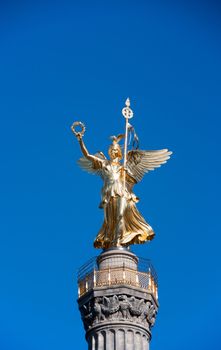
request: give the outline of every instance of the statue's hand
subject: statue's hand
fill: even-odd
[[[81,141],[83,136],[84,136],[85,130],[86,129],[84,124],[82,122],[76,121],[76,123],[75,121],[71,127],[72,132],[73,132],[76,137],[78,141]],[[80,127],[81,130],[79,131],[76,130],[77,127]]]
[[[77,134],[76,132],[76,137],[79,142],[82,140],[82,135],[79,131]]]

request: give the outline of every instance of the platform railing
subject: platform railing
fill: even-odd
[[[150,269],[148,272],[142,272],[124,267],[118,267],[112,268],[99,270],[95,269],[86,274],[81,278],[78,279],[78,296],[80,297],[92,289],[96,287],[97,288],[107,286],[122,285],[127,285],[137,287],[144,289],[153,294],[156,300],[158,300],[158,288],[157,283]]]

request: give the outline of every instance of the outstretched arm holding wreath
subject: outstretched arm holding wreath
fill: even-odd
[[[83,137],[86,129],[85,128],[84,124],[80,122],[76,122],[72,125],[71,129],[76,137],[78,141],[82,152],[85,158],[86,158],[90,161],[95,164],[96,162],[96,164],[101,162],[101,159],[94,155],[90,154],[83,140]],[[78,126],[80,126],[82,130],[81,131],[77,131],[74,129]]]

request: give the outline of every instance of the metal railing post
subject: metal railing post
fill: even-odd
[[[139,286],[139,282],[138,271],[136,271],[136,282],[137,286]]]
[[[109,266],[108,273],[108,283],[110,286],[111,282],[111,279],[110,268]]]
[[[88,277],[86,275],[85,282],[85,287],[87,293],[88,290]]]
[[[93,284],[95,288],[96,286],[96,271],[94,268],[93,273]]]
[[[123,278],[124,284],[126,281],[126,277],[125,264],[123,264]]]

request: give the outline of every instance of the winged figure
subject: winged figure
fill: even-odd
[[[137,209],[136,204],[140,199],[133,193],[133,187],[136,183],[140,182],[145,174],[166,163],[172,153],[168,149],[156,150],[151,150],[147,151],[138,149],[127,152],[127,159],[126,168],[121,162],[123,157],[121,147],[118,143],[125,135],[112,136],[112,143],[109,148],[108,152],[110,159],[107,159],[102,152],[97,153],[93,155],[89,153],[83,140],[81,132],[75,134],[79,142],[83,156],[78,162],[82,169],[92,174],[99,175],[103,181],[103,186],[101,194],[101,202],[99,207],[104,210],[104,219],[103,224],[94,241],[95,248],[101,248],[105,249],[118,246],[128,246],[132,244],[140,244],[152,240],[154,236],[154,232],[152,228],[145,220]]]

